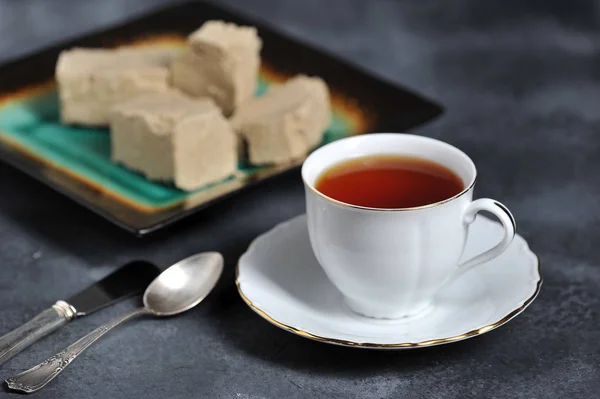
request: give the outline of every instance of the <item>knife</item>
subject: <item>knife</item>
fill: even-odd
[[[66,300],[59,300],[51,307],[45,310],[23,325],[8,333],[0,338],[0,365],[38,340],[51,333],[74,319],[81,317],[126,298],[143,292],[160,272],[159,268],[150,262],[137,260],[126,264],[93,285]]]

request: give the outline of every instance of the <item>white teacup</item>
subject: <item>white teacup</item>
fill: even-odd
[[[378,318],[396,318],[417,315],[429,307],[436,292],[452,277],[501,254],[513,240],[516,228],[514,218],[505,206],[492,199],[472,200],[476,176],[476,167],[467,155],[455,147],[438,140],[414,135],[390,133],[381,133],[350,137],[328,144],[312,153],[303,164],[302,177],[305,184],[309,236],[314,253],[328,277],[343,295],[350,309],[362,315]],[[464,190],[453,197],[442,201],[414,208],[385,209],[363,207],[340,202],[316,191],[315,184],[319,176],[332,166],[350,159],[372,155],[406,155],[434,161],[451,169],[462,179]],[[466,242],[469,225],[479,211],[488,211],[497,217],[504,227],[504,237],[496,246],[469,260],[460,261]]]

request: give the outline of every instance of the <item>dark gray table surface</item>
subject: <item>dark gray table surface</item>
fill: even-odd
[[[590,398],[600,394],[600,1],[438,0],[424,2],[385,0],[229,0],[230,5],[268,20],[286,32],[326,48],[377,73],[441,101],[448,108],[441,118],[414,131],[419,134],[440,138],[465,150],[478,164],[480,179],[475,195],[501,199],[515,214],[519,231],[541,258],[545,281],[539,298],[520,316],[503,327],[478,338],[441,347],[405,352],[380,352],[342,348],[305,340],[273,327],[247,308],[238,296],[234,283],[234,265],[250,241],[258,234],[304,210],[303,190],[298,174],[277,179],[224,202],[168,230],[144,239],[137,239],[17,171],[0,162],[0,333],[8,331],[60,298],[72,294],[131,258],[147,258],[163,266],[198,251],[219,250],[226,256],[226,272],[216,291],[198,308],[172,320],[139,319],[111,333],[93,347],[36,397],[59,398],[376,398]],[[57,41],[122,21],[169,2],[165,0],[0,0],[0,62],[25,54]],[[2,379],[33,365],[121,311],[134,307],[135,299],[79,320],[29,349],[0,368]]]

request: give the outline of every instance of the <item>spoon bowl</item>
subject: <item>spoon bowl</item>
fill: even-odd
[[[160,274],[147,288],[143,297],[144,308],[156,316],[172,316],[193,308],[209,294],[216,284],[222,272],[224,261],[222,255],[217,252],[205,252],[187,258],[173,265]]]

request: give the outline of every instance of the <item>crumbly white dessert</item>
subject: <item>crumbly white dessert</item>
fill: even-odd
[[[108,125],[108,116],[110,108],[117,103],[148,93],[164,92],[169,90],[170,80],[169,66],[174,56],[182,54],[180,49],[163,47],[149,48],[99,49],[77,48],[61,52],[56,67],[56,77],[61,105],[61,119],[63,123],[91,126],[101,126]]]
[[[254,27],[239,26],[221,21],[208,21],[188,37],[189,50],[183,55],[174,60],[171,67],[172,77],[174,86],[193,96],[210,96],[222,109],[224,114],[228,116],[232,114],[236,107],[255,94],[260,62],[260,50],[263,44]]]
[[[176,92],[145,95],[115,106],[111,113],[110,124],[112,136],[112,160],[140,172],[151,180],[170,181],[177,187],[184,190],[194,190],[204,185],[217,182],[233,174],[237,166],[237,137],[228,121],[210,98],[193,99]]]
[[[328,88],[324,81],[319,78],[299,75],[280,86],[272,88],[263,96],[249,100],[239,107],[231,119],[232,124],[235,130],[247,144],[249,161],[253,164],[282,163],[303,157],[310,150],[320,143],[324,133],[330,124],[331,111]]]

